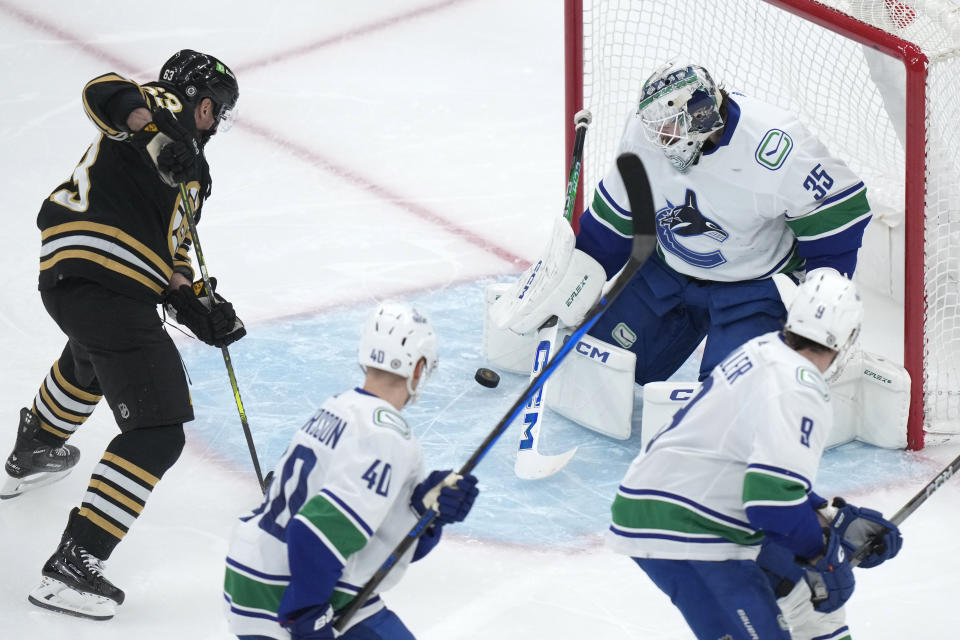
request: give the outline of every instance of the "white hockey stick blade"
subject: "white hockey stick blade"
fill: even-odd
[[[557,473],[570,461],[577,451],[577,447],[562,454],[552,455],[541,454],[538,450],[546,390],[545,383],[527,404],[522,415],[523,429],[518,447],[518,451],[515,463],[515,474],[522,479],[541,479]],[[538,332],[537,348],[531,374],[531,381],[540,373],[552,357],[559,333],[559,324],[555,315],[541,326]]]
[[[560,455],[547,455],[541,454],[534,449],[518,452],[515,464],[515,474],[522,479],[540,479],[548,477],[558,472],[564,468],[577,452],[578,446]]]

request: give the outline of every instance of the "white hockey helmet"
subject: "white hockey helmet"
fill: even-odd
[[[429,375],[433,373],[438,363],[436,337],[429,320],[410,305],[394,301],[382,302],[365,323],[358,350],[358,362],[364,371],[369,367],[393,373],[406,379],[407,389],[411,396],[411,401],[416,401]],[[419,383],[415,389],[412,385],[413,375],[416,365],[421,359],[425,359],[426,364]]]
[[[799,286],[788,311],[785,330],[834,350],[838,353],[823,375],[831,383],[838,378],[859,335],[863,314],[862,302],[853,282],[833,269],[817,269]]]
[[[664,153],[678,171],[684,172],[698,159],[704,143],[712,134],[725,126],[720,113],[722,93],[705,68],[695,65],[668,62],[659,68],[644,82],[636,115],[640,118],[646,139]]]

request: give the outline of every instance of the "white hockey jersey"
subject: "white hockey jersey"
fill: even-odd
[[[736,93],[731,96],[727,122],[719,145],[706,153],[685,173],[678,172],[659,150],[647,142],[638,116],[628,118],[619,153],[630,151],[642,157],[651,185],[656,212],[659,253],[673,270],[698,279],[729,282],[758,279],[803,268],[803,256],[841,254],[857,250],[870,213],[864,183],[789,112]],[[591,205],[581,220],[581,228],[592,236],[588,246],[578,245],[614,273],[626,258],[631,232],[630,203],[615,163],[595,190]],[[624,255],[603,256],[608,249]],[[807,251],[798,250],[798,244],[809,243]]]
[[[327,400],[308,422],[297,431],[274,471],[274,480],[262,505],[239,520],[228,551],[224,591],[231,630],[235,635],[257,635],[286,640],[290,636],[277,622],[278,605],[297,568],[289,565],[285,530],[293,517],[305,522],[318,539],[312,543],[322,545],[345,565],[329,602],[338,610],[343,610],[419,519],[409,507],[413,489],[424,476],[421,447],[400,413],[386,401],[358,389],[348,391]],[[413,548],[393,567],[378,589],[387,590],[401,578],[413,554]],[[375,593],[351,620],[351,626],[384,608],[381,599]]]
[[[750,340],[722,362],[702,384],[690,401],[656,434],[626,472],[612,506],[612,524],[607,534],[607,543],[614,551],[634,557],[688,560],[755,559],[763,536],[748,520],[746,508],[756,506],[789,508],[806,502],[832,422],[827,383],[812,363],[785,344],[775,331]]]

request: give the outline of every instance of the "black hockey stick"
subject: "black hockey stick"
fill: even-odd
[[[266,487],[253,441],[228,348],[224,345],[221,349],[240,419],[259,485],[262,493],[266,494]],[[201,276],[208,299],[212,307],[216,302],[198,236],[192,200],[185,184],[180,182],[179,189]]]
[[[930,497],[934,493],[942,487],[960,468],[960,456],[958,456],[945,467],[935,478],[916,494],[899,510],[888,520],[898,526]],[[850,560],[850,566],[857,566],[870,554],[874,547],[882,539],[882,534],[876,536],[858,549]]]
[[[651,190],[642,162],[636,155],[628,153],[620,156],[617,161],[619,171],[625,184],[632,212],[633,241],[629,259],[616,278],[610,290],[598,300],[568,340],[534,379],[458,472],[462,476],[471,472],[553,372],[620,294],[656,248],[655,211]],[[374,590],[401,558],[423,534],[437,516],[436,510],[428,509],[380,567],[367,582],[348,606],[339,616],[334,626],[337,631],[343,631],[356,612],[363,606]]]

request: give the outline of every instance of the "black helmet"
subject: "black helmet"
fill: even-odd
[[[215,104],[215,121],[218,123],[229,116],[236,104],[239,94],[238,86],[235,75],[224,63],[210,55],[188,49],[184,49],[176,53],[165,62],[160,70],[159,81],[173,85],[188,101],[195,104],[203,98],[210,98]]]

